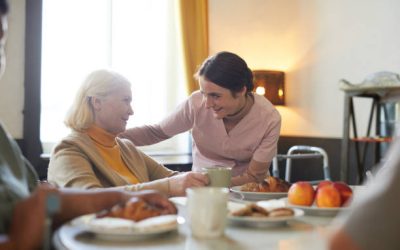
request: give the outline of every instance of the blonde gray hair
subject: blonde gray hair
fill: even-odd
[[[82,131],[90,127],[94,122],[94,115],[91,100],[92,97],[100,98],[100,99],[104,98],[115,90],[122,86],[131,86],[130,82],[123,76],[113,71],[103,69],[95,71],[88,75],[78,90],[73,103],[69,110],[67,114],[64,122],[66,126],[74,130]]]

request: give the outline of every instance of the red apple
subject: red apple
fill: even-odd
[[[296,205],[307,206],[311,206],[314,200],[314,196],[315,192],[312,186],[309,182],[301,181],[295,183],[289,188],[288,195],[288,200],[291,204]]]
[[[320,188],[317,193],[315,199],[317,207],[329,208],[336,207],[340,207],[342,203],[341,200],[341,196],[339,191],[332,185],[325,185]]]
[[[333,185],[339,192],[341,197],[341,202],[342,200],[341,206],[346,205],[346,202],[352,197],[353,193],[352,189],[344,182],[340,181],[336,182],[334,182]]]

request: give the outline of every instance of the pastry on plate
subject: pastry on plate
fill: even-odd
[[[253,182],[247,183],[241,186],[241,191],[248,192],[288,192],[290,185],[290,183],[286,182],[287,181],[271,176],[269,176],[263,180],[259,183]]]
[[[240,217],[244,216],[257,217],[279,217],[294,216],[294,210],[290,208],[286,207],[282,207],[270,209],[267,209],[256,204],[252,203],[249,203],[251,204],[248,204],[244,207],[240,209],[231,212],[230,215],[235,216],[240,216]]]
[[[125,203],[121,204],[117,204],[113,206],[110,210],[102,211],[101,213],[97,214],[97,218],[110,217],[133,220],[137,222],[145,219],[157,216],[169,214],[170,213],[166,210],[148,203],[144,200],[136,197],[133,197]]]

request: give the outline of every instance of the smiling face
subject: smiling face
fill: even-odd
[[[97,126],[102,128],[108,132],[115,135],[125,131],[128,119],[134,113],[131,106],[132,98],[131,88],[127,85],[122,85],[116,89],[104,98],[100,98],[92,97],[92,102],[94,113],[94,122]]]
[[[199,77],[199,81],[201,92],[203,95],[203,100],[207,109],[212,109],[215,119],[222,119],[228,116],[236,113],[242,109],[245,103],[246,88],[244,87],[242,91],[237,93],[235,97],[232,94],[230,90],[219,86],[208,80],[203,77]]]

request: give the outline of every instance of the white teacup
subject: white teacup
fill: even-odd
[[[187,196],[187,218],[189,222],[192,236],[199,238],[214,238],[222,236],[224,233],[226,224],[227,206],[229,190],[227,188],[213,187],[198,187],[194,188],[190,188],[186,190]]]
[[[202,168],[202,171],[206,173],[208,175],[210,182],[209,186],[218,187],[229,187],[231,183],[232,172],[232,168],[228,167],[220,166],[212,166],[210,167],[206,167]]]

